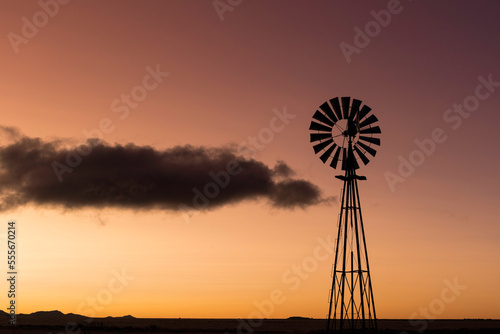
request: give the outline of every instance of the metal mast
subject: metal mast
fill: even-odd
[[[356,175],[356,169],[360,168],[360,161],[366,166],[370,161],[367,155],[376,156],[375,146],[380,146],[380,128],[376,124],[378,120],[376,116],[371,113],[371,109],[360,100],[349,97],[337,97],[325,102],[316,111],[310,124],[310,141],[313,145],[314,152],[318,154],[323,163],[329,163],[330,167],[336,169],[341,161],[341,168],[346,173],[335,177],[344,181],[342,193],[342,204],[337,224],[338,228],[334,263],[332,273],[332,287],[329,294],[329,308],[327,324],[327,333],[375,333],[377,329],[377,323],[364,229],[358,187],[358,180],[366,180],[366,177]]]
[[[332,275],[332,284],[327,325],[327,333],[347,333],[351,332],[372,333],[377,332],[377,321],[368,258],[357,180],[366,180],[365,176],[358,176],[356,172],[352,144],[352,137],[348,135],[348,150],[346,162],[345,176],[339,175],[335,177],[344,181],[342,196],[342,203],[339,218],[335,257]]]

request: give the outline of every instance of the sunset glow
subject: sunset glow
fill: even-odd
[[[498,157],[500,92],[498,2],[441,1],[436,3],[413,1],[243,1],[227,10],[218,9],[212,0],[182,1],[67,1],[57,0],[25,1],[8,0],[1,3],[1,121],[0,138],[1,256],[7,257],[7,221],[17,222],[17,313],[51,310],[97,317],[130,315],[147,318],[286,318],[292,316],[326,318],[341,182],[334,176],[343,173],[322,163],[311,147],[308,128],[313,114],[324,101],[339,96],[352,96],[369,105],[379,120],[381,144],[371,162],[357,172],[368,179],[359,183],[377,317],[404,319],[424,317],[424,311],[437,318],[499,318],[500,237]],[[6,282],[0,293],[3,311],[9,304]],[[84,150],[88,138],[98,138],[87,155]],[[34,166],[34,161],[46,161],[43,166]],[[46,157],[60,157],[56,164]]]

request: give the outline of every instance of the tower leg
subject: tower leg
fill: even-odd
[[[332,281],[332,288],[330,293],[329,308],[327,324],[327,333],[376,333],[377,325],[371,278],[369,268],[368,257],[357,182],[357,178],[354,168],[348,168],[343,178],[344,182],[342,194],[342,199],[335,251],[335,256]]]

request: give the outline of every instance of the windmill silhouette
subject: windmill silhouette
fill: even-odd
[[[337,224],[338,228],[335,249],[335,256],[332,273],[332,285],[329,295],[329,307],[327,325],[327,333],[333,332],[344,333],[354,332],[373,333],[377,332],[377,323],[364,229],[357,180],[366,180],[366,177],[357,175],[356,170],[360,168],[360,161],[365,165],[370,161],[367,155],[375,156],[376,152],[374,145],[380,146],[380,139],[375,136],[381,133],[380,128],[374,124],[379,120],[371,113],[371,108],[362,104],[362,101],[348,97],[336,97],[322,104],[314,114],[309,128],[311,141],[316,154],[320,154],[320,158],[324,164],[330,161],[330,166],[336,169],[340,160],[341,169],[345,171],[344,175],[334,176],[343,181],[342,202]]]

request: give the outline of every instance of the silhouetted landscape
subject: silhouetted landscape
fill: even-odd
[[[119,317],[91,318],[71,313],[65,314],[59,311],[44,311],[17,315],[17,322],[15,326],[7,325],[8,314],[0,310],[0,317],[5,319],[4,324],[0,328],[0,332],[27,333],[40,333],[65,334],[122,332],[139,333],[153,332],[164,333],[281,333],[323,333],[326,319],[314,319],[296,316],[285,319],[198,319],[170,318],[166,319],[146,318],[136,318],[130,315]],[[500,333],[500,320],[491,319],[435,320],[430,321],[424,320],[419,321],[414,319],[413,325],[406,319],[381,319],[378,323],[380,333],[396,333],[401,334],[412,333]]]
[[[216,333],[221,334],[373,334],[500,333],[500,179],[498,175],[500,107],[500,1],[441,0],[330,1],[284,0],[85,0],[1,0],[0,82],[2,119],[0,125],[0,257],[3,280],[0,286],[0,334]]]

